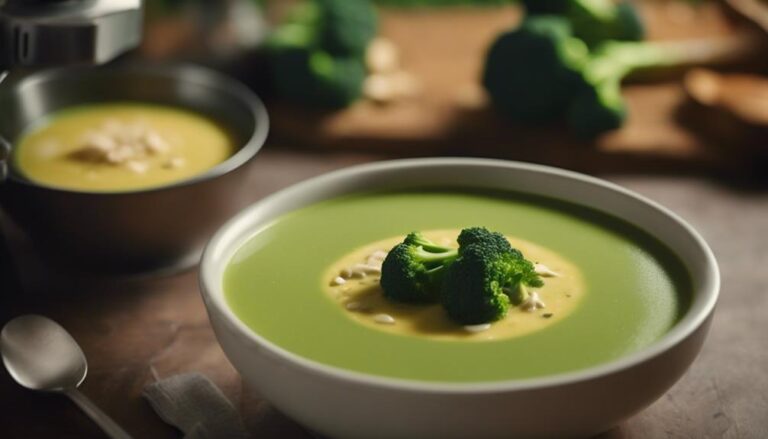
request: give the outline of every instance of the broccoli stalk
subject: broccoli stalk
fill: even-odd
[[[592,137],[620,127],[626,118],[627,110],[621,92],[621,82],[627,76],[638,71],[717,62],[724,59],[728,46],[710,44],[711,41],[691,41],[656,43],[610,41],[601,45],[595,50],[586,64],[582,73],[583,85],[573,98],[567,110],[566,120],[575,133],[583,137]]]
[[[385,297],[394,301],[410,303],[429,303],[438,301],[444,270],[458,257],[458,250],[440,246],[429,240],[419,233],[415,232],[408,235],[403,242],[394,247],[388,254],[383,263],[382,270],[381,284]]]
[[[609,41],[595,48],[591,53],[584,42],[573,35],[569,22],[562,17],[541,15],[526,19],[519,28],[501,35],[491,47],[486,60],[483,83],[495,106],[515,120],[541,123],[554,121],[564,117],[573,131],[582,136],[591,137],[621,126],[626,117],[626,108],[621,94],[620,85],[625,76],[638,70],[725,61],[733,47],[728,44],[712,45],[710,41],[654,43]]]

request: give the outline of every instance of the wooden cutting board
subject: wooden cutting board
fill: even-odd
[[[590,142],[578,141],[568,134],[564,126],[533,127],[515,126],[498,115],[490,108],[479,82],[485,52],[498,33],[515,25],[521,17],[521,11],[515,6],[497,8],[460,8],[381,11],[381,34],[394,42],[401,51],[404,67],[420,80],[421,92],[409,100],[385,105],[362,100],[342,111],[326,112],[304,108],[282,102],[270,102],[268,106],[272,117],[272,139],[280,143],[324,150],[342,149],[387,152],[399,155],[469,155],[503,157],[540,162],[592,172],[647,170],[728,170],[740,172],[750,156],[728,145],[711,143],[696,132],[696,120],[685,116],[686,98],[679,76],[657,81],[624,85],[624,91],[630,114],[628,123],[621,129]],[[641,12],[647,24],[650,39],[657,40],[702,37],[727,37],[733,34],[734,26],[715,3],[707,3],[697,6],[675,1],[641,3]]]

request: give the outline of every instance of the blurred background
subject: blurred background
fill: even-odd
[[[271,118],[270,147],[328,154],[349,151],[397,156],[458,155],[500,157],[545,163],[590,172],[692,173],[749,182],[760,180],[766,161],[765,141],[768,137],[768,4],[759,0],[576,1],[434,0],[382,0],[367,2],[270,0],[232,0],[213,2],[189,0],[148,1],[144,43],[134,58],[188,60],[211,65],[240,79],[266,99]],[[591,64],[613,64],[611,78],[592,78],[585,87],[600,91],[599,99],[623,101],[597,107],[568,110],[572,85],[557,72],[564,67],[549,65],[536,41],[502,43],[491,53],[492,44],[524,22],[540,22],[555,15],[566,23],[572,36],[585,44],[589,59],[571,69],[588,77]],[[618,41],[645,46],[605,49]],[[651,50],[672,52],[671,58],[647,53]],[[621,54],[621,50],[646,50],[644,55]],[[621,79],[621,95],[613,99],[614,90]],[[544,44],[563,45],[563,40]]]

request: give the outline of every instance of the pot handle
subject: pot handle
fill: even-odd
[[[7,177],[8,171],[8,160],[10,156],[11,148],[10,142],[5,139],[1,134],[0,137],[0,185],[4,182]],[[0,85],[3,81],[7,77],[9,72],[0,68]]]
[[[8,162],[10,155],[10,143],[4,138],[0,135],[0,185],[4,182],[7,177],[8,171]]]

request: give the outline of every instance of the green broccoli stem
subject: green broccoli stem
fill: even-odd
[[[604,43],[595,52],[585,71],[588,80],[602,81],[611,78],[622,78],[633,73],[657,68],[699,65],[712,65],[730,63],[743,59],[746,54],[754,50],[753,44],[743,34],[725,39],[710,39],[706,38],[664,42],[626,42],[612,41]]]
[[[508,296],[512,305],[517,306],[524,302],[529,297],[530,293],[527,286],[522,282],[519,282],[506,286],[502,289],[504,293]]]
[[[433,254],[457,254],[458,250],[436,244],[420,235],[417,237],[413,238],[412,242],[420,247],[426,252]]]
[[[624,106],[620,90],[621,81],[633,73],[670,67],[727,63],[743,57],[745,46],[743,37],[729,40],[702,39],[686,40],[659,43],[610,41],[603,44],[595,51],[583,72],[584,78],[596,88],[596,94],[606,106],[619,109]]]
[[[421,260],[426,263],[433,262],[439,262],[447,265],[457,258],[458,254],[458,250],[453,249],[447,250],[441,247],[435,246],[430,247],[421,245],[415,252],[415,255]]]
[[[516,298],[510,298],[513,304],[518,305],[522,303],[527,300],[530,296],[530,292],[527,287],[524,283],[520,282],[517,287],[518,293]]]

